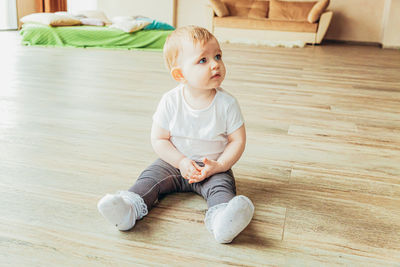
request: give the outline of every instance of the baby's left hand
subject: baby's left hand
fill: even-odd
[[[219,162],[205,158],[204,159],[203,161],[204,165],[201,170],[201,174],[199,175],[193,175],[191,178],[190,176],[189,182],[190,184],[200,182],[216,173],[221,172],[221,165]]]

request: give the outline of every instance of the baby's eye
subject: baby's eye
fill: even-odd
[[[217,54],[215,57],[216,60],[221,60],[222,59],[222,55],[221,54]]]
[[[199,62],[201,64],[207,63],[205,62],[207,61],[206,58],[202,58]]]

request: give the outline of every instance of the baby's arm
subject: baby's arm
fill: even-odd
[[[228,144],[225,149],[223,153],[220,156],[217,161],[220,165],[221,171],[219,172],[224,172],[228,170],[239,160],[241,156],[244,151],[246,142],[246,133],[244,123],[241,127],[234,132],[229,135],[228,136]]]
[[[201,175],[189,180],[190,183],[199,182],[212,175],[217,173],[224,172],[230,169],[240,158],[245,148],[246,138],[246,133],[244,124],[238,129],[229,135],[228,136],[228,143],[225,149],[218,159],[215,161],[207,159],[203,161],[205,165],[202,170]]]
[[[200,167],[193,161],[187,158],[180,152],[176,148],[170,141],[170,132],[160,127],[155,123],[153,122],[151,133],[151,140],[152,146],[155,151],[159,157],[170,164],[176,168],[179,168],[181,173],[183,177],[187,178],[200,174]]]

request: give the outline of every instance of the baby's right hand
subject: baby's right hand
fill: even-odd
[[[185,157],[179,163],[179,169],[183,178],[188,179],[190,179],[196,176],[196,177],[200,175],[201,173],[202,167],[199,166],[196,162]]]

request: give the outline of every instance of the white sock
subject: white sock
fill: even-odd
[[[126,191],[121,191],[114,195],[112,194],[107,194],[99,201],[97,206],[99,211],[110,223],[114,225],[120,230],[125,231],[130,229],[134,227],[136,220],[140,219],[147,214],[147,207],[144,202],[142,198],[138,195],[132,192]]]
[[[241,232],[245,229],[250,222],[253,216],[254,212],[254,206],[250,199],[245,196],[236,196],[227,203],[220,204],[210,208],[206,215],[205,223],[208,229],[214,236],[217,242],[222,243],[229,243]]]

